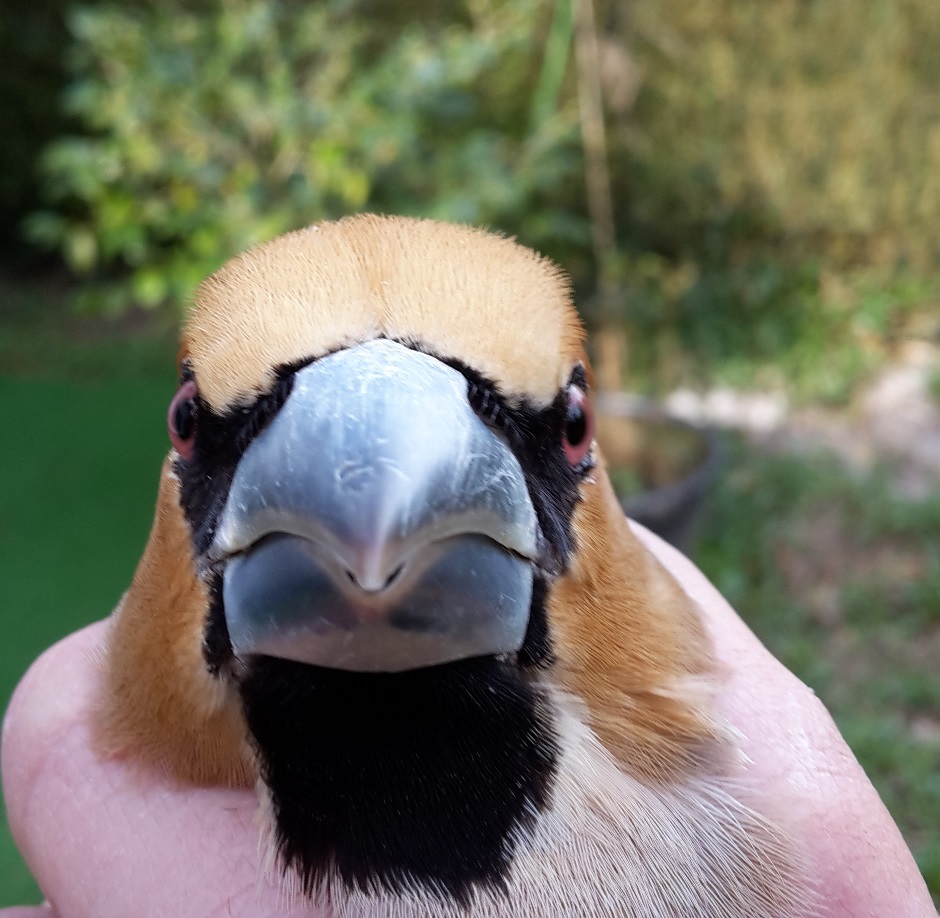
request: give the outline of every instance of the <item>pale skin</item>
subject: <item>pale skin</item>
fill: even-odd
[[[0,918],[124,918],[128,915],[261,917],[288,914],[277,906],[276,892],[258,879],[256,797],[252,791],[177,788],[158,776],[142,774],[124,763],[97,759],[89,742],[89,711],[96,688],[104,625],[100,622],[70,636],[46,652],[24,677],[7,712],[2,743],[3,786],[12,833],[51,905],[0,910]],[[933,918],[936,913],[924,883],[900,833],[819,700],[768,653],[696,567],[671,547],[637,527],[638,534],[699,604],[727,677],[720,703],[727,718],[741,734],[747,776],[776,815],[798,836],[818,877],[820,915],[829,918]],[[320,916],[316,911],[293,911],[294,918]]]

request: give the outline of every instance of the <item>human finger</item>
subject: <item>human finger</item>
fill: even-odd
[[[698,604],[726,677],[718,702],[727,718],[740,733],[746,780],[759,791],[766,808],[798,837],[818,886],[822,914],[828,918],[883,918],[887,915],[903,915],[907,918],[932,918],[936,915],[926,885],[894,821],[818,697],[771,655],[716,589],[687,557],[635,523],[634,531]]]

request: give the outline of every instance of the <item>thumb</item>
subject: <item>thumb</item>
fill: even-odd
[[[32,666],[15,693],[4,723],[2,750],[3,786],[12,833],[51,906],[14,910],[2,918],[53,918],[57,913],[72,918],[124,918],[128,915],[179,916],[284,916],[283,904],[278,908],[277,891],[259,879],[257,800],[252,791],[179,787],[117,761],[101,761],[93,751],[89,721],[94,702],[106,624],[98,622],[53,646]],[[293,914],[314,918],[320,912],[304,911]]]
[[[0,918],[58,918],[57,913],[47,904],[34,907],[15,907],[0,909]]]

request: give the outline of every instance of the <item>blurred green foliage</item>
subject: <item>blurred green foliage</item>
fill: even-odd
[[[236,251],[289,228],[359,210],[412,213],[494,226],[556,257],[572,272],[589,320],[595,275],[585,201],[568,0],[451,0],[402,8],[380,0],[206,0],[136,3],[73,9],[66,108],[79,132],[53,142],[44,159],[48,206],[29,220],[31,238],[61,251],[73,268],[93,280],[84,302],[96,311],[119,311],[131,304],[181,306],[203,276]],[[600,66],[606,103],[618,254],[604,269],[619,280],[622,307],[606,319],[629,325],[633,384],[653,387],[718,378],[737,384],[789,385],[801,396],[842,402],[912,319],[936,304],[940,245],[940,57],[940,7],[932,0],[877,0],[861,7],[846,0],[788,0],[757,6],[747,0],[599,0]]]
[[[797,396],[839,402],[923,312],[937,309],[940,258],[940,56],[940,6],[931,0],[879,0],[861,5],[842,0],[783,0],[768,5],[738,0],[636,0],[615,30],[610,56],[627,47],[642,80],[634,108],[623,118],[612,117],[623,264],[618,266],[627,292],[636,361],[659,383],[689,382],[716,375],[733,384],[787,385]]]
[[[95,304],[115,312],[133,301],[145,305],[184,301],[196,283],[234,252],[296,226],[362,209],[423,214],[461,221],[524,228],[526,236],[543,245],[586,233],[554,193],[579,170],[574,119],[550,114],[533,127],[528,113],[541,66],[531,39],[547,29],[550,10],[543,2],[471,3],[454,8],[428,5],[421,16],[398,22],[380,4],[342,0],[306,4],[277,0],[209,0],[199,5],[161,4],[129,9],[105,7],[75,11],[70,20],[75,39],[67,107],[86,129],[86,135],[60,139],[49,151],[45,162],[49,192],[57,207],[35,215],[28,226],[33,238],[60,247],[73,268],[115,282],[96,288]]]
[[[921,267],[937,267],[940,245],[936,229],[940,215],[940,57],[935,53],[940,32],[940,6],[930,0],[876,0],[862,5],[846,0],[787,0],[761,5],[735,0],[635,0],[630,26],[631,44],[648,77],[636,103],[636,130],[623,140],[644,172],[625,175],[629,184],[645,178],[655,184],[657,193],[634,196],[635,219],[668,229],[674,245],[726,257],[750,241],[778,244],[793,254],[807,254],[843,264],[858,262],[894,265],[899,260]]]

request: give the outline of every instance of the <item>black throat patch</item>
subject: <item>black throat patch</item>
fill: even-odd
[[[551,709],[541,690],[515,665],[485,657],[401,674],[362,674],[322,669],[261,656],[247,662],[239,682],[247,718],[273,804],[277,839],[284,868],[297,870],[307,895],[335,876],[348,887],[368,892],[420,890],[469,906],[477,889],[503,890],[518,839],[548,803],[558,750]]]

